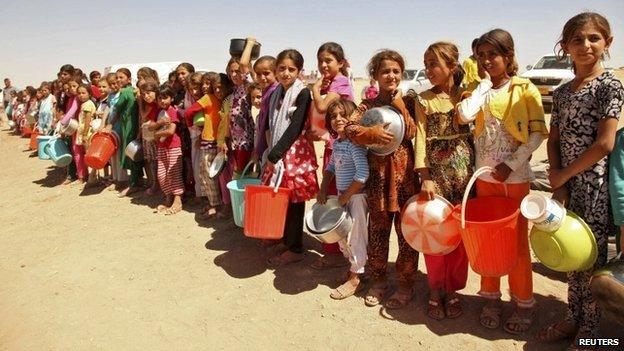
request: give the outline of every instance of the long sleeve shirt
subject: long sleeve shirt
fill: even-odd
[[[69,106],[62,118],[61,117],[60,121],[62,125],[67,125],[71,119],[77,119],[78,106],[78,102],[76,97],[70,97],[69,103],[68,101]]]
[[[369,168],[367,158],[367,149],[357,145],[348,140],[343,140],[337,139],[333,144],[332,155],[327,165],[325,170],[335,174],[336,184],[337,190],[341,192],[347,190],[353,181],[365,184],[369,176]]]
[[[295,110],[292,114],[290,124],[282,136],[268,154],[268,160],[273,163],[277,163],[287,152],[295,141],[301,134],[305,125],[308,107],[311,102],[311,94],[309,89],[305,88],[300,92],[295,101]],[[270,118],[267,118],[267,126],[265,126],[267,129]]]

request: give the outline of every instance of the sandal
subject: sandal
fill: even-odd
[[[388,300],[385,305],[386,309],[394,310],[403,308],[408,305],[412,298],[414,294],[414,289],[412,288],[407,289],[399,288]]]
[[[502,310],[501,306],[491,306],[486,305],[483,308],[479,318],[481,325],[489,329],[496,329],[500,325],[500,321]]]
[[[517,335],[525,332],[529,329],[532,324],[534,315],[534,308],[522,308],[526,311],[520,311],[520,308],[516,308],[516,309],[510,317],[510,318],[505,321],[503,328],[506,332]],[[515,324],[516,325],[515,329],[510,326]]]
[[[373,307],[379,305],[381,302],[388,289],[387,283],[375,283],[367,292],[365,298],[365,305],[369,307]]]
[[[295,253],[290,251],[286,251],[281,254],[271,257],[267,259],[267,263],[269,266],[276,267],[282,266],[302,261],[304,259],[304,255],[301,253]]]
[[[310,266],[312,268],[316,270],[324,270],[336,268],[345,267],[351,264],[342,255],[336,254],[329,254],[322,256],[315,260]]]
[[[344,283],[335,289],[330,293],[330,298],[337,300],[341,300],[351,296],[362,290],[363,285],[359,279],[355,280],[357,281],[348,280]],[[358,282],[355,285],[354,282]]]
[[[572,325],[564,320],[551,324],[545,328],[541,329],[536,336],[536,340],[543,342],[553,342],[572,338],[576,336],[577,330],[576,326],[575,328],[566,330],[564,327],[566,325]]]
[[[452,319],[459,317],[463,314],[463,310],[461,306],[461,302],[457,294],[453,293],[454,294],[447,295],[445,301],[444,311],[447,318]]]
[[[428,306],[427,315],[431,318],[437,320],[441,320],[445,318],[445,312],[442,306],[442,302],[443,301],[439,300],[430,299],[428,302]]]

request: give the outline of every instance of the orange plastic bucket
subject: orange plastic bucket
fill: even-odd
[[[31,134],[30,137],[29,149],[35,151],[39,150],[38,149],[38,142],[37,137],[41,135],[41,133],[35,128]]]
[[[245,201],[244,234],[249,237],[261,239],[279,239],[283,237],[283,234],[291,190],[287,188],[280,188],[278,187],[281,182],[281,173],[276,182],[276,186],[254,185],[246,185],[244,196]]]
[[[453,216],[459,222],[461,235],[471,267],[474,271],[482,276],[493,277],[500,277],[508,274],[515,266],[517,262],[517,247],[518,243],[517,230],[520,201],[505,197],[481,197],[468,200],[468,195],[472,186],[480,174],[493,171],[491,167],[483,167],[475,172],[465,191],[462,204],[454,207]]]
[[[117,149],[117,139],[110,133],[98,132],[93,135],[91,142],[85,154],[85,162],[87,166],[96,169],[103,169]]]

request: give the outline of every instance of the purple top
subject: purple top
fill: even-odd
[[[279,83],[275,82],[269,86],[262,96],[261,100],[260,109],[259,113],[257,117],[257,134],[256,139],[255,152],[258,158],[262,156],[268,145],[266,138],[266,131],[267,119],[271,95],[279,85]]]
[[[333,92],[337,94],[342,98],[352,101],[354,101],[354,96],[352,87],[349,80],[346,76],[342,75],[338,75],[331,81],[330,85],[326,91],[321,91],[321,94],[325,94],[329,92]]]

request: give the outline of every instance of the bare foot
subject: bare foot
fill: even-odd
[[[169,208],[167,205],[163,204],[159,205],[158,205],[157,209],[157,213],[161,213],[163,212]]]
[[[120,198],[123,197],[130,195],[139,191],[139,188],[135,187],[128,187],[120,191],[118,195]]]
[[[64,185],[68,185],[72,183],[72,180],[68,178],[61,184]]]
[[[182,205],[181,196],[175,194],[172,205],[165,211],[165,215],[173,215],[181,211],[182,209]]]

